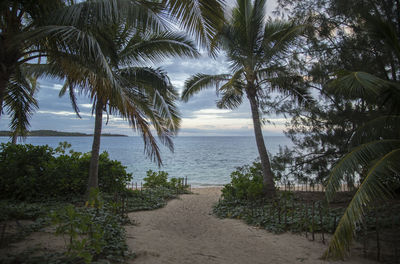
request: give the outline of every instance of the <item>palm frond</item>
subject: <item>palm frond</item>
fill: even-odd
[[[136,96],[139,92],[141,95],[140,99],[147,98],[152,104],[151,108],[158,115],[154,115],[150,112],[146,114],[158,118],[152,118],[152,123],[157,124],[161,118],[163,125],[168,127],[172,131],[178,131],[180,122],[180,114],[176,105],[175,102],[178,97],[177,92],[171,83],[166,73],[161,68],[155,69],[144,67],[131,67],[129,68],[121,69],[119,74],[124,80],[124,87],[131,90],[127,92],[132,96]]]
[[[395,173],[400,173],[400,140],[397,140],[397,148],[395,148],[378,158],[378,159],[369,170],[368,173],[349,204],[340,220],[338,225],[326,251],[322,257],[326,258],[343,259],[349,248],[354,235],[356,226],[360,223],[369,206],[373,205],[374,202],[390,197],[391,193],[390,185],[384,183],[385,177],[390,177]]]
[[[397,58],[397,60],[400,60],[400,45],[398,31],[394,28],[393,23],[386,21],[380,16],[367,16],[366,19],[367,30],[368,30],[370,35],[375,37],[377,39],[383,40],[389,50],[393,51]]]
[[[400,138],[400,116],[396,115],[385,115],[373,119],[367,122],[356,130],[352,136],[351,141],[351,145],[355,146],[369,141],[381,139]]]
[[[80,27],[90,25],[103,25],[115,23],[119,21],[124,21],[133,27],[145,30],[157,31],[166,27],[166,23],[161,13],[163,5],[153,1],[140,1],[118,0],[94,0],[92,1],[85,1],[72,4],[59,9],[49,18],[47,23],[58,25],[71,25],[76,27]]]
[[[297,25],[290,22],[279,20],[269,20],[265,26],[262,44],[263,59],[267,60],[271,60],[275,56],[283,54],[287,52],[289,48],[298,37],[305,31],[306,25]]]
[[[9,125],[13,135],[18,136],[25,137],[29,128],[30,124],[30,120],[35,110],[38,109],[38,105],[37,101],[34,96],[37,90],[36,87],[36,78],[28,78],[19,66],[14,75],[12,75],[9,83],[7,87],[6,92],[4,99],[4,105],[7,113],[11,119]]]
[[[199,54],[194,44],[186,38],[184,34],[173,32],[164,32],[157,34],[148,34],[143,36],[136,36],[130,39],[126,46],[119,54],[120,60],[120,64],[128,65],[133,63],[138,64],[142,64],[145,62],[158,62],[169,57],[184,57],[195,58],[199,56]]]
[[[364,72],[338,72],[338,78],[328,83],[327,87],[328,91],[332,91],[333,93],[343,95],[349,97],[350,99],[355,98],[364,98],[368,100],[375,101],[383,93],[388,89],[390,89],[398,87],[398,84],[380,78],[368,73]]]
[[[224,81],[228,81],[230,79],[231,75],[227,74],[213,75],[201,74],[196,74],[185,81],[184,88],[184,89],[181,95],[181,99],[185,102],[187,102],[188,101],[190,97],[204,89],[214,86],[218,89],[219,84]]]
[[[382,140],[378,140],[369,142],[356,147],[343,157],[334,167],[331,172],[327,182],[326,189],[326,198],[328,202],[332,200],[336,192],[339,188],[344,175],[351,173],[353,174],[361,168],[364,167],[368,167],[373,160],[377,159],[398,148],[400,148],[400,140],[394,139],[386,139]]]
[[[186,32],[195,37],[200,45],[208,49],[215,55],[212,50],[210,50],[211,45],[210,44],[212,40],[223,24],[224,20],[224,16],[225,0],[163,0],[162,2],[166,7],[168,13],[178,21],[179,25],[184,28]]]
[[[245,87],[243,82],[242,77],[244,71],[242,70],[238,70],[240,71],[235,72],[230,79],[221,86],[218,90],[218,92],[221,97],[217,102],[217,108],[234,109],[238,107],[239,107],[243,100],[244,91],[244,87]]]

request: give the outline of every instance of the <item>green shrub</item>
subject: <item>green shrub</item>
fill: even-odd
[[[261,165],[260,163],[254,162],[251,166],[247,165],[237,168],[237,170],[231,173],[231,182],[225,186],[222,190],[222,195],[224,199],[233,200],[253,200],[258,198],[263,195],[262,189],[264,188],[262,183],[263,179]]]
[[[166,187],[170,187],[169,183],[168,182],[168,173],[164,171],[153,172],[152,170],[149,170],[145,173],[148,175],[144,179],[145,182],[143,186],[147,188]]]
[[[84,154],[70,150],[67,155],[65,150],[71,145],[62,142],[59,147],[55,149],[48,146],[18,145],[8,144],[0,144],[0,199],[35,200],[52,197],[69,197],[83,194],[86,189],[90,160],[90,153]],[[126,185],[132,178],[132,174],[127,173],[124,166],[118,161],[110,160],[109,156],[107,152],[103,152],[100,156],[99,161],[99,186],[102,192],[115,192],[124,190]]]
[[[148,175],[144,179],[145,182],[143,186],[147,188],[157,188],[161,187],[166,188],[177,190],[181,190],[181,191],[185,190],[189,187],[185,185],[183,179],[184,178],[170,178],[169,182],[168,180],[168,173],[164,171],[160,171],[156,172],[149,170],[145,173]]]

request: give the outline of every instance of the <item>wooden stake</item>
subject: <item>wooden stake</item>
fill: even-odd
[[[315,222],[314,220],[315,214],[315,203],[313,200],[312,205],[312,239],[314,242],[315,238],[314,226]]]
[[[376,210],[375,215],[376,232],[376,237],[377,253],[377,261],[380,261],[380,245],[379,226],[378,216],[378,212]]]
[[[323,212],[322,208],[323,209],[321,205],[321,202],[319,205],[319,211],[320,221],[322,236],[322,243],[325,244],[324,230],[323,221]]]

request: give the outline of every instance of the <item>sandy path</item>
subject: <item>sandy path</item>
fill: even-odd
[[[127,226],[128,246],[139,255],[132,263],[172,263],[176,264],[185,263],[191,264],[202,263],[221,263],[226,264],[241,263],[328,263],[319,259],[325,246],[319,242],[310,242],[304,237],[291,234],[275,235],[264,230],[248,226],[239,220],[225,219],[221,220],[211,214],[213,204],[219,199],[220,191],[216,188],[208,188],[206,189],[196,189],[194,195],[182,195],[180,199],[171,200],[166,207],[158,210],[141,212],[131,213],[130,218],[138,223],[138,226]],[[345,263],[375,263],[358,257],[353,257]]]

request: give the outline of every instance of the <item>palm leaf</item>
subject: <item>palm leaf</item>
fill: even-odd
[[[400,173],[400,141],[398,140],[395,148],[381,156],[378,159],[369,170],[367,175],[350,202],[338,224],[338,225],[326,251],[323,256],[325,258],[343,258],[350,247],[350,244],[353,238],[356,226],[360,223],[368,208],[367,206],[371,206],[374,202],[390,197],[390,186],[384,183],[383,178],[393,176],[393,173]]]
[[[210,50],[211,45],[210,44],[212,40],[223,24],[224,20],[224,14],[225,0],[163,0],[162,2],[166,7],[168,13],[178,21],[179,25],[184,28],[186,32],[195,37],[200,45],[209,49],[213,54],[213,50]]]
[[[364,98],[374,102],[380,95],[388,89],[391,89],[398,86],[398,84],[385,80],[368,73],[362,72],[343,72],[338,74],[338,78],[330,82],[327,87],[329,91],[352,98]]]
[[[386,116],[381,116],[373,119],[367,122],[356,130],[352,136],[351,140],[351,144],[354,146],[373,140],[381,139],[400,138],[399,132],[400,130],[400,116],[396,115],[390,115]]]
[[[333,168],[327,182],[326,189],[326,198],[328,202],[332,200],[336,192],[340,187],[343,176],[349,173],[353,173],[359,170],[361,166],[368,167],[373,160],[377,159],[394,150],[400,147],[400,140],[394,139],[386,139],[384,140],[378,140],[366,143],[356,147],[342,158]]]
[[[231,75],[227,74],[213,75],[200,74],[196,74],[185,81],[184,88],[184,89],[181,95],[181,99],[185,102],[187,102],[188,101],[190,97],[204,89],[214,86],[215,86],[217,90],[219,85],[221,81],[227,81],[230,79]]]
[[[186,38],[184,34],[172,32],[164,32],[157,34],[147,34],[143,36],[136,36],[130,39],[126,46],[119,54],[120,60],[120,64],[124,64],[128,65],[134,63],[141,65],[148,61],[156,63],[169,57],[184,57],[195,58],[199,56],[199,54],[192,42]]]
[[[19,66],[14,75],[12,75],[9,83],[7,87],[6,93],[4,99],[4,105],[7,113],[11,119],[9,125],[13,135],[25,137],[29,128],[30,124],[30,120],[35,110],[38,109],[38,105],[37,101],[34,96],[37,90],[36,85],[36,78],[28,78],[24,71]]]

